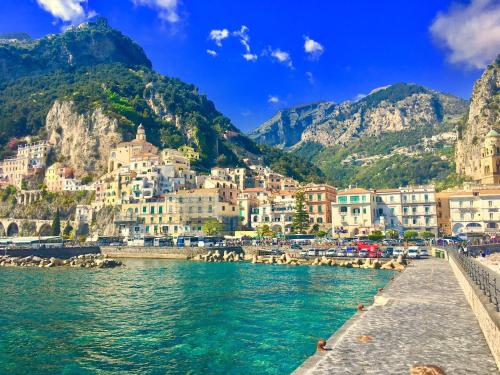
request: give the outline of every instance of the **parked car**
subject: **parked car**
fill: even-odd
[[[364,258],[368,257],[368,251],[364,249],[362,251],[361,249],[358,253],[358,257],[360,258]]]
[[[303,257],[307,257],[308,255],[308,251],[306,250],[301,250],[300,252],[300,256]]]
[[[317,256],[318,254],[316,249],[309,249],[307,252],[307,256]]]
[[[404,255],[405,253],[405,249],[402,247],[394,247],[393,252],[393,256],[396,257],[400,255]]]
[[[278,255],[282,255],[285,253],[281,250],[277,249],[272,249],[271,251],[271,255],[278,256]]]
[[[337,249],[336,254],[335,252],[335,256],[340,257],[346,257],[348,255],[347,251],[346,251],[342,249]]]
[[[425,241],[423,240],[416,240],[415,243],[416,246],[425,246]]]
[[[326,256],[331,257],[335,256],[336,254],[336,249],[332,248],[326,251]]]
[[[388,247],[382,252],[381,257],[386,258],[391,258],[393,256],[394,248],[392,247]]]
[[[419,249],[417,246],[412,246],[408,248],[407,253],[407,257],[411,259],[416,259],[420,258]]]
[[[290,248],[296,250],[301,250],[302,248],[299,244],[295,243],[291,244]]]
[[[419,249],[419,253],[420,257],[427,257],[429,256],[429,252],[428,249],[422,248],[423,249]]]

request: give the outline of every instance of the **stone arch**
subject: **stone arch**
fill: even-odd
[[[453,234],[463,233],[462,232],[464,231],[464,227],[463,224],[459,223],[455,223],[457,224],[454,224],[452,230]]]
[[[8,225],[7,230],[7,236],[10,237],[17,237],[19,234],[19,228],[16,222],[12,222]]]
[[[50,224],[46,223],[45,223],[41,225],[38,231],[38,234],[41,236],[48,236],[52,235],[52,228]]]
[[[0,222],[0,237],[5,237],[6,235],[6,231],[4,226],[2,222]]]
[[[30,221],[23,221],[20,226],[20,235],[23,236],[27,237],[28,236],[35,236],[37,231],[36,222]]]

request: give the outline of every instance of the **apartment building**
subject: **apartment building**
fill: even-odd
[[[251,228],[251,215],[262,205],[267,201],[270,193],[265,190],[261,188],[247,188],[238,194],[238,205],[240,220],[241,225],[246,228]]]
[[[239,218],[236,205],[224,200],[220,189],[190,189],[167,194],[160,198],[145,202],[122,204],[121,214],[115,221],[119,233],[143,233],[151,235],[202,235],[202,227],[204,222],[210,220],[216,220],[223,224],[224,231],[231,232],[238,228]],[[129,226],[139,226],[144,225],[144,230],[131,230]]]
[[[47,155],[50,149],[50,144],[45,141],[42,141],[19,146],[15,157],[6,159],[0,161],[0,179],[3,184],[9,184],[20,187],[22,182],[23,178],[32,175],[38,170],[43,170],[46,166]]]
[[[485,188],[482,189],[474,189],[462,191],[449,192],[449,198],[450,222],[452,234],[456,235],[461,234],[466,234],[472,236],[476,235],[481,236],[485,234],[493,235],[500,234],[500,188],[489,189]]]
[[[306,208],[308,212],[311,224],[318,224],[321,229],[330,229],[332,221],[332,205],[336,200],[336,189],[332,186],[325,184],[309,184],[304,187],[304,191],[306,202]]]
[[[247,178],[247,172],[246,168],[221,168],[217,167],[211,169],[210,176],[216,179],[225,181],[232,182],[237,185],[237,186],[240,191],[244,190],[248,183]]]
[[[256,207],[251,210],[250,219],[250,226],[254,229],[263,225],[269,225],[270,229],[277,233],[290,233],[292,229],[292,222],[295,209],[295,197],[293,191],[278,191],[271,194],[262,202]]]
[[[391,229],[396,230],[401,233],[408,230],[427,231],[437,233],[437,221],[435,191],[434,186],[421,186],[419,187],[407,187],[396,189],[388,189],[372,190],[357,188],[337,192],[337,201],[332,204],[332,226],[333,232],[346,231],[345,236],[367,235],[376,230],[385,231]]]
[[[437,217],[438,231],[440,235],[452,235],[451,221],[450,214],[450,204],[449,197],[451,193],[449,192],[440,192],[436,194],[436,203]]]

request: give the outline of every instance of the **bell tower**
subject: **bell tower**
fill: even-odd
[[[140,124],[137,130],[136,136],[136,140],[142,141],[146,141],[146,135],[144,127],[142,124]]]
[[[500,184],[500,134],[497,130],[493,129],[486,135],[481,152],[481,183],[486,184]]]

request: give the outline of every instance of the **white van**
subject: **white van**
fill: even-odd
[[[411,259],[416,259],[420,258],[419,249],[417,246],[412,246],[408,248],[407,253],[407,257]]]

